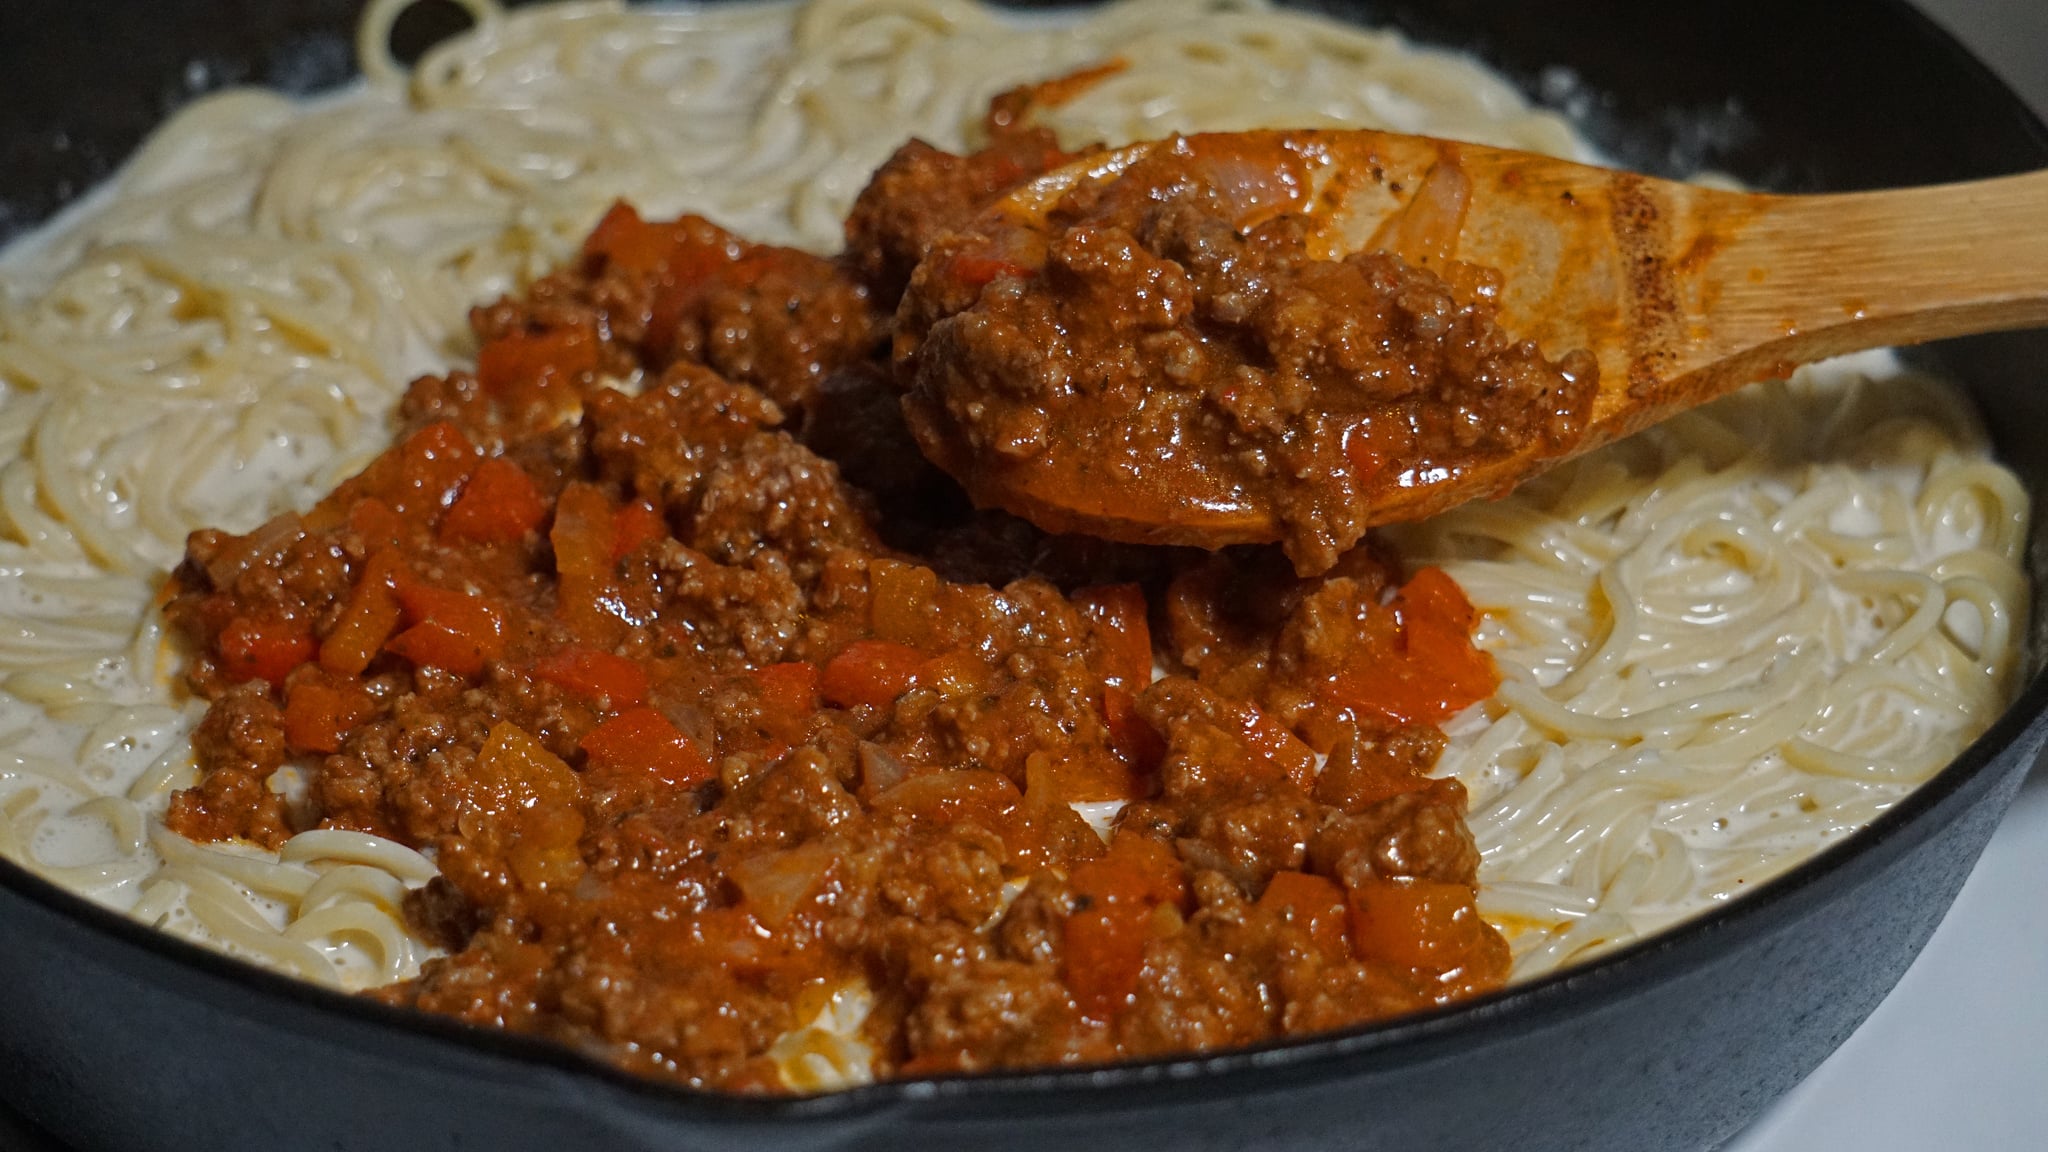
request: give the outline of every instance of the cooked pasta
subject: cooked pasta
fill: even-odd
[[[1440,769],[1460,776],[1474,795],[1473,829],[1484,854],[1482,909],[1513,930],[1522,976],[1636,937],[1739,894],[1863,825],[1943,766],[1994,719],[2008,701],[2029,594],[2021,563],[2028,498],[2013,476],[1987,457],[1981,428],[1953,385],[1905,372],[1883,352],[1752,389],[1564,467],[1496,504],[1469,506],[1397,534],[1410,558],[1445,562],[1486,616],[1480,643],[1495,653],[1506,677],[1498,696],[1459,719]]]
[[[161,129],[108,191],[8,254],[0,272],[0,553],[0,852],[139,919],[307,978],[355,989],[409,977],[425,953],[397,909],[435,866],[410,848],[353,832],[306,831],[274,855],[185,842],[161,827],[168,796],[193,778],[189,733],[200,709],[177,693],[154,598],[193,528],[253,529],[279,510],[305,506],[385,443],[388,413],[407,380],[473,356],[467,308],[527,284],[570,253],[609,203],[623,197],[658,215],[694,211],[757,240],[833,250],[848,205],[877,165],[908,136],[964,149],[994,92],[1115,56],[1128,67],[1043,118],[1071,143],[1267,125],[1375,126],[1590,158],[1569,126],[1469,60],[1251,0],[1131,0],[1088,14],[1024,19],[965,0],[843,0],[656,10],[583,2],[501,14],[488,0],[464,0],[478,26],[406,69],[385,48],[403,0],[376,0],[361,25],[362,86],[309,104],[244,89],[200,100]],[[1507,674],[1500,695],[1460,717],[1441,767],[1471,788],[1488,913],[1512,934],[1522,976],[1627,940],[1751,887],[1868,820],[1944,764],[2005,706],[2028,603],[2019,560],[2027,496],[1995,461],[1958,390],[1874,358],[1755,389],[1574,463],[1515,495],[1393,534],[1410,558],[1447,564],[1486,615],[1481,639]],[[866,1009],[842,997],[786,1042],[793,1086],[858,1079],[842,1039]]]

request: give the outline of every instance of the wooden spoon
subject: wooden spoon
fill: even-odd
[[[1050,219],[1079,192],[1101,192],[1157,149],[1230,161],[1221,177],[1244,185],[1245,222],[1286,212],[1309,220],[1318,257],[1383,248],[1416,265],[1443,270],[1453,260],[1501,271],[1497,316],[1506,335],[1533,342],[1551,359],[1582,348],[1598,359],[1598,382],[1582,436],[1560,454],[1521,450],[1447,469],[1423,469],[1372,490],[1355,516],[1360,525],[1419,518],[1480,496],[1498,495],[1542,469],[1758,380],[1783,376],[1799,364],[1863,349],[2048,324],[2048,171],[1955,185],[1869,193],[1795,196],[1746,194],[1646,177],[1502,149],[1370,131],[1292,131],[1215,135],[1136,144],[1058,169],[1012,192],[969,230],[1000,251],[1043,251]],[[1048,528],[1138,542],[1215,546],[1280,540],[1291,530],[1241,486],[1220,481],[1204,461],[1168,445],[1137,468],[1102,469],[1088,436],[1053,441],[1052,457],[1031,468],[1010,467],[974,447],[918,384],[905,405],[925,452],[964,483],[979,503],[1004,507]],[[898,358],[914,362],[923,333],[952,306],[917,301],[914,287]]]

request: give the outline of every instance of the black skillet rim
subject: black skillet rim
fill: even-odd
[[[1116,1091],[1234,1079],[1232,1094],[1248,1094],[1286,1074],[1311,1077],[1343,1075],[1339,1062],[1407,1049],[1434,1049],[1446,1041],[1529,1027],[1590,1004],[1630,995],[1633,988],[1710,963],[1718,939],[1745,928],[1766,933],[1783,913],[1798,913],[1801,897],[1905,837],[1919,821],[1985,775],[2000,759],[2039,747],[2048,735],[2048,668],[2041,669],[1993,724],[1943,769],[1874,821],[1741,897],[1592,961],[1478,998],[1355,1029],[1191,1057],[888,1081],[827,1094],[790,1097],[744,1096],[676,1085],[637,1075],[555,1043],[393,1007],[259,968],[147,926],[58,886],[8,859],[0,858],[0,888],[65,920],[247,992],[222,1008],[250,1019],[278,1009],[312,1011],[514,1065],[531,1072],[564,1072],[657,1105],[733,1122],[827,1121],[924,1101],[1027,1100],[1059,1093],[1088,1094],[1105,1105]],[[1932,54],[2007,100],[2043,163],[2048,163],[2048,126],[1983,62],[1938,23],[1905,0],[1866,0],[1904,21]],[[112,961],[126,967],[139,957],[117,955]],[[1114,1106],[1138,1106],[1140,1099],[1121,1098]]]

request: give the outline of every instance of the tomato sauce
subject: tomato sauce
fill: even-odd
[[[1451,580],[1359,547],[1308,580],[1270,550],[1203,555],[1103,549],[976,516],[900,547],[888,506],[807,445],[834,379],[886,373],[873,279],[898,259],[858,245],[839,263],[743,242],[702,221],[649,222],[622,204],[602,222],[577,260],[524,295],[477,310],[478,368],[414,383],[392,448],[305,514],[283,516],[244,536],[196,532],[165,612],[191,651],[187,682],[210,706],[194,740],[202,778],[174,799],[169,824],[187,837],[275,845],[314,826],[376,833],[429,852],[441,873],[405,906],[413,930],[447,950],[415,979],[371,994],[392,1003],[558,1040],[651,1075],[741,1092],[785,1091],[770,1050],[834,989],[864,983],[876,1005],[860,1028],[881,1077],[1186,1053],[1359,1024],[1496,988],[1508,972],[1507,945],[1474,911],[1477,861],[1457,783],[1429,778],[1446,716],[1493,691],[1493,667],[1470,643],[1473,611]],[[1048,157],[940,165],[973,184],[952,199],[971,206],[997,169],[1020,180]],[[1106,839],[1072,805],[1115,800],[1125,805]],[[288,763],[310,782],[303,798],[269,786]]]

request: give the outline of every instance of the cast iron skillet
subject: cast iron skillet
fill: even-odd
[[[1306,1042],[1194,1059],[1040,1073],[896,1083],[810,1100],[741,1099],[682,1091],[631,1078],[563,1049],[354,1001],[232,962],[139,927],[0,862],[0,1087],[29,1119],[89,1149],[493,1149],[791,1149],[916,1147],[1493,1149],[1528,1148],[1695,1149],[1724,1140],[1837,1046],[1892,987],[1941,918],[2048,735],[2048,682],[2035,676],[2016,705],[1948,770],[1866,830],[1736,904],[1594,964],[1452,1009]],[[1841,189],[1986,176],[2048,165],[2048,134],[2019,101],[1936,27],[1896,0],[1583,0],[1539,7],[1520,0],[1325,0],[1328,11],[1403,26],[1423,40],[1474,49],[1546,101],[1575,107],[1602,146],[1627,163],[1667,176],[1709,165],[1781,190]],[[161,0],[153,4],[15,2],[0,5],[0,232],[38,220],[108,170],[175,101],[224,81],[319,87],[346,77],[350,0]],[[2040,501],[2048,481],[2048,332],[1944,345],[1929,355],[1970,384],[2005,457]],[[2036,583],[2048,567],[2041,518],[2029,551]]]

